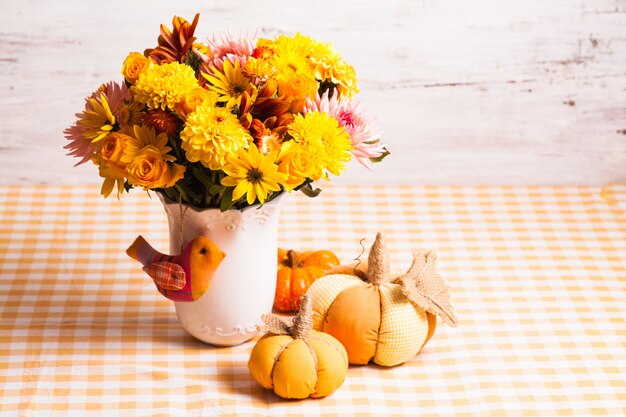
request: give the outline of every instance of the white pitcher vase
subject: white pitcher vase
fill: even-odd
[[[185,330],[200,341],[219,346],[231,346],[243,343],[257,334],[257,325],[261,323],[261,314],[271,312],[275,292],[277,269],[277,238],[281,196],[259,207],[253,206],[240,210],[229,210],[221,213],[219,209],[195,209],[169,200],[158,193],[168,216],[171,254],[179,254],[181,249],[180,235],[182,230],[182,244],[185,245],[199,235],[204,235],[213,241],[226,255],[214,274],[210,287],[202,297],[192,302],[175,302],[175,308],[179,321]]]

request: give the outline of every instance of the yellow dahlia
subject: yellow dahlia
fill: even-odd
[[[134,85],[130,88],[135,100],[145,104],[151,109],[155,109],[159,108],[164,111],[167,108],[174,111],[176,103],[182,100],[190,91],[199,86],[194,71],[190,66],[176,62],[166,63],[167,64],[158,65],[150,63],[147,68],[142,71]]]
[[[237,118],[227,108],[215,107],[207,103],[203,103],[187,116],[185,127],[181,133],[182,147],[185,151],[187,159],[191,162],[200,162],[209,169],[216,170],[222,169],[226,162],[227,156],[236,154],[242,148],[247,148],[252,138],[248,132],[242,127]]]
[[[105,138],[113,129],[116,123],[116,119],[111,110],[106,97],[104,93],[100,93],[98,98],[89,98],[86,108],[82,114],[82,118],[77,122],[86,128],[82,135],[93,142],[97,142]]]
[[[304,146],[311,156],[311,179],[316,180],[323,178],[328,179],[328,172],[338,176],[345,168],[345,162],[349,161],[351,157],[350,150],[352,146],[349,135],[343,127],[339,126],[338,121],[325,113],[311,112],[304,115],[296,115],[293,122],[289,125],[288,132],[296,142]]]
[[[280,191],[280,186],[286,179],[286,175],[282,173],[278,172],[278,167],[275,163],[277,152],[275,151],[265,155],[258,150],[256,146],[252,145],[248,150],[240,149],[237,158],[228,157],[228,163],[223,169],[227,176],[221,180],[222,185],[234,187],[232,199],[235,201],[246,195],[246,201],[251,206],[257,199],[262,205],[265,201],[269,193],[273,191]]]
[[[218,102],[225,102],[228,109],[240,104],[242,94],[247,91],[256,90],[253,85],[250,78],[246,77],[243,72],[239,61],[235,61],[234,66],[230,61],[225,60],[221,72],[214,68],[214,74],[202,74],[210,84],[208,88],[219,95]]]

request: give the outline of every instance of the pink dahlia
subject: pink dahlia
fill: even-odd
[[[125,102],[130,99],[130,91],[126,85],[111,81],[111,82],[104,84],[88,98],[93,98],[98,99],[102,92],[106,98],[112,113],[117,117],[119,117]]]
[[[64,134],[69,142],[63,147],[69,151],[68,155],[82,159],[76,165],[82,164],[90,160],[94,153],[94,143],[87,137],[87,133],[92,129],[89,125],[81,122],[89,119],[89,113],[93,113],[94,109],[89,100],[92,99],[102,105],[101,93],[103,94],[113,115],[117,118],[123,118],[126,109],[125,100],[130,99],[130,92],[126,86],[113,82],[109,82],[108,84],[104,84],[97,90],[90,95],[85,101],[85,107],[83,112],[76,114],[77,121],[71,126],[64,130]]]
[[[332,117],[338,120],[340,126],[343,126],[350,136],[352,144],[351,152],[358,161],[369,170],[374,170],[371,159],[383,156],[387,151],[384,143],[379,140],[380,131],[374,127],[369,119],[359,109],[358,103],[353,104],[347,99],[338,99],[335,93],[331,98],[326,91],[321,97],[318,94],[314,100],[308,98],[304,110],[304,114],[315,111],[328,113]]]
[[[242,68],[254,52],[256,41],[256,34],[252,36],[243,35],[238,39],[233,38],[232,34],[226,34],[219,37],[215,36],[211,39],[207,39],[207,45],[210,51],[208,55],[203,54],[196,50],[196,54],[200,57],[204,64],[202,70],[205,72],[210,72],[211,67],[216,67],[220,72],[223,68],[223,64],[226,59],[233,64],[238,60]]]

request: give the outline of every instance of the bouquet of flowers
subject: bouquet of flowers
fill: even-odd
[[[352,156],[369,169],[389,153],[371,123],[351,100],[357,91],[355,70],[329,45],[299,34],[271,39],[224,36],[199,43],[193,35],[200,15],[196,15],[192,23],[180,17],[174,17],[172,31],[162,24],[157,48],[129,54],[121,67],[125,83],[108,82],[86,99],[84,110],[76,115],[78,120],[65,131],[69,155],[80,158],[79,164],[90,161],[98,167],[103,182],[101,193],[106,197],[116,191],[118,196],[137,186],[163,193],[169,199],[200,208],[218,207],[224,210],[265,203],[285,191],[300,190],[311,197],[320,192],[311,185],[316,181],[341,174]]]

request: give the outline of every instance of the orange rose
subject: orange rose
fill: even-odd
[[[313,177],[313,163],[311,154],[305,147],[293,141],[283,143],[279,157],[278,156],[279,166],[278,171],[287,175],[287,180],[283,184],[289,192],[304,182],[308,178]]]
[[[99,150],[93,159],[94,163],[99,166],[99,175],[105,179],[101,191],[106,198],[112,191],[117,183],[118,196],[122,193],[124,181],[126,163],[122,162],[122,157],[125,153],[128,136],[117,132],[113,132],[108,135],[101,141]]]
[[[125,150],[126,146],[126,142],[129,137],[127,135],[116,132],[113,132],[106,137],[102,142],[100,151],[100,155],[103,160],[107,161],[116,165],[121,165],[121,158]]]
[[[184,176],[185,167],[177,164],[168,164],[163,158],[158,148],[152,145],[148,145],[139,151],[133,160],[126,166],[126,175],[130,184],[137,186],[142,186],[145,188],[152,188],[171,187],[180,179]]]
[[[218,97],[217,93],[205,89],[201,87],[198,87],[193,89],[180,101],[175,105],[175,111],[182,120],[186,120],[187,115],[193,112],[201,104],[209,101],[210,106],[214,106],[217,101]]]
[[[121,72],[124,76],[127,81],[132,84],[137,80],[139,76],[149,63],[148,59],[143,55],[137,52],[131,52],[124,61],[122,70]]]

